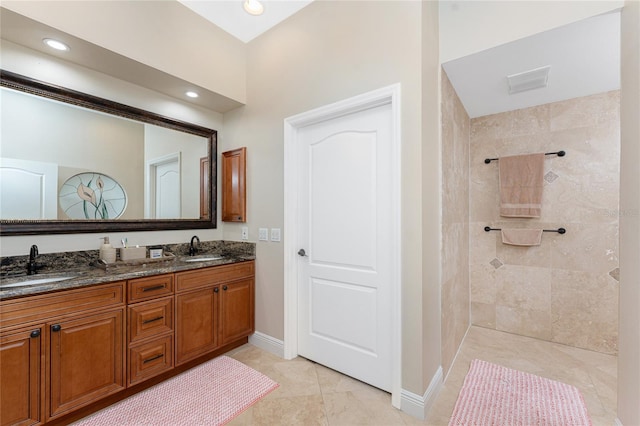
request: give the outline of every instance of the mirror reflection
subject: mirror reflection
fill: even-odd
[[[2,148],[0,168],[0,219],[199,219],[201,190],[200,161],[208,155],[206,138],[102,113],[9,89],[1,88],[2,104],[1,126]]]
[[[3,88],[1,93],[3,106],[1,123],[3,144],[0,171],[0,219],[161,219],[200,219],[200,160],[207,156],[207,140],[202,137],[114,116]]]
[[[105,231],[208,228],[215,228],[215,179],[210,178],[216,175],[216,131],[164,117],[128,106],[41,82],[2,70],[0,97],[3,106],[0,116],[0,136],[3,144],[0,153],[0,217],[2,234],[93,232]]]

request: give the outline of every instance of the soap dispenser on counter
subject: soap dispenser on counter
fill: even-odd
[[[116,249],[110,244],[108,235],[100,238],[103,239],[103,243],[100,248],[100,259],[107,263],[116,263]]]

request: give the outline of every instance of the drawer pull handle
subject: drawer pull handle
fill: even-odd
[[[163,357],[165,355],[163,354],[159,354],[157,355],[147,359],[143,360],[143,364],[145,364],[147,363]]]
[[[33,338],[39,337],[41,334],[41,330],[39,329],[35,330],[34,330],[30,333],[30,337]]]
[[[61,325],[57,324],[51,326],[51,331],[56,332],[60,331],[61,329]]]
[[[226,285],[225,286],[224,284],[223,289],[225,292],[228,288],[228,286]]]
[[[219,292],[219,288],[217,287],[214,288],[214,293],[218,293]]]
[[[141,323],[143,324],[147,324],[150,323],[164,319],[164,316],[161,316],[147,320],[145,320]]]
[[[157,285],[155,286],[147,287],[142,289],[143,293],[144,292],[150,291],[157,290],[165,288],[165,285]]]

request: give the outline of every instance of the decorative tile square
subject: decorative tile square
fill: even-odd
[[[489,263],[496,269],[500,268],[503,264],[499,259],[495,258]]]
[[[617,281],[619,282],[620,274],[620,268],[615,268],[609,272],[609,275]]]
[[[546,181],[549,183],[551,183],[556,180],[559,176],[552,171],[549,171],[544,177],[545,181]]]

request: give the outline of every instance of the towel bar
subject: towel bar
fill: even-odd
[[[564,234],[566,233],[566,229],[561,227],[562,228],[554,229],[543,229],[543,232],[556,232],[560,234]],[[485,232],[494,231],[500,231],[503,229],[499,228],[492,228],[488,226],[487,226],[485,227],[484,228]]]
[[[566,155],[566,152],[562,150],[560,150],[562,151],[545,153],[545,155],[557,155],[558,157],[562,157]],[[497,161],[500,159],[498,158],[486,158],[484,161],[485,164],[488,164],[492,162],[493,161]]]

